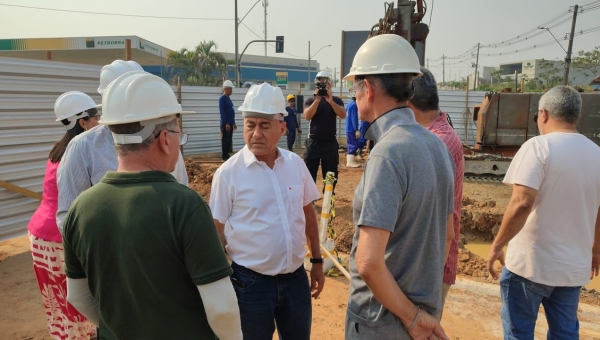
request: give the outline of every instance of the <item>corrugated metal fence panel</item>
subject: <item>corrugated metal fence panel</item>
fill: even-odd
[[[50,149],[65,133],[64,128],[56,122],[53,110],[54,102],[59,95],[67,91],[76,90],[86,92],[99,104],[100,98],[96,91],[101,67],[95,66],[0,57],[0,179],[36,192],[41,193],[46,162]],[[26,226],[32,214],[40,203],[36,200],[0,188],[0,240],[26,233]]]
[[[464,115],[466,107],[466,93],[463,91],[439,91],[440,105],[440,110],[449,114],[456,132],[464,144],[465,136],[465,119]],[[483,100],[486,92],[480,91],[470,91],[468,104],[469,110],[471,114],[468,118],[468,130],[469,146],[474,146],[475,142],[476,126],[475,122],[472,120],[473,106],[480,104]]]
[[[217,153],[221,154],[220,127],[220,117],[218,103],[219,98],[222,92],[221,88],[215,87],[182,86],[182,106],[184,110],[190,110],[197,113],[183,115],[183,130],[189,134],[188,142],[184,147],[184,155],[187,156]],[[238,130],[233,134],[233,150],[236,151],[244,147],[245,144],[242,133],[243,127],[243,119],[241,113],[237,109],[242,104],[248,89],[246,88],[234,88],[231,98],[236,109],[236,122],[238,126]],[[303,134],[303,140],[308,130],[308,122],[302,119]],[[279,141],[278,146],[282,148],[287,148],[285,135]],[[284,91],[284,96],[290,93],[297,93],[290,91]],[[312,95],[312,92],[305,91],[304,95]],[[177,93],[177,88],[173,87],[173,91]]]

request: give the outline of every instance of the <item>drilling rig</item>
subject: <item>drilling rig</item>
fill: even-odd
[[[428,8],[425,0],[407,1],[409,0],[399,0],[396,7],[394,2],[384,3],[384,8],[385,12],[384,17],[379,20],[379,22],[372,26],[369,34],[369,38],[381,34],[396,34],[401,36],[411,43],[417,54],[421,65],[424,65],[425,59],[425,42],[429,33],[429,29],[428,25],[422,22]]]

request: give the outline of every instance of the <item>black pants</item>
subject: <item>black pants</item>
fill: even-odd
[[[322,176],[325,180],[327,172],[334,172],[336,180],[338,177],[338,171],[339,155],[338,151],[339,147],[337,140],[334,139],[329,141],[318,141],[311,138],[307,138],[305,145],[304,161],[315,183],[319,164],[321,164]],[[336,182],[333,185],[335,189]]]
[[[230,129],[231,130],[227,131],[225,125],[220,125],[220,129],[222,136],[221,140],[222,150],[222,158],[225,162],[229,157],[229,153],[232,152],[232,145],[233,129],[233,125],[230,124]]]

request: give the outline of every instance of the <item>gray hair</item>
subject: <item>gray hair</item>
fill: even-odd
[[[438,90],[435,78],[429,70],[425,68],[421,68],[422,76],[414,78],[413,83],[415,93],[413,97],[410,101],[418,110],[424,111],[439,110],[439,101]]]
[[[551,117],[558,120],[573,124],[576,123],[580,116],[581,112],[582,100],[580,95],[574,88],[567,86],[556,86],[548,91],[541,97],[538,108],[541,110],[546,110]]]
[[[142,152],[148,149],[150,145],[154,142],[156,136],[163,130],[174,130],[177,126],[177,120],[175,118],[167,122],[156,125],[151,135],[140,143],[134,144],[116,144],[117,153],[122,156],[129,155],[127,154]],[[116,134],[132,134],[140,131],[144,128],[138,121],[133,123],[110,125],[109,127],[111,131]]]
[[[355,81],[359,81],[363,79],[367,79],[375,84],[373,85],[383,90],[386,95],[391,97],[400,102],[409,100],[414,96],[413,81],[414,77],[413,74],[405,73],[392,73],[390,74],[381,74],[369,75],[361,77],[357,76]],[[360,86],[364,86],[364,82],[363,84]]]

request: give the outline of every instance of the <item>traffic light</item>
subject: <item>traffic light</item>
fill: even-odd
[[[284,36],[276,36],[276,53],[283,53],[284,51]]]

